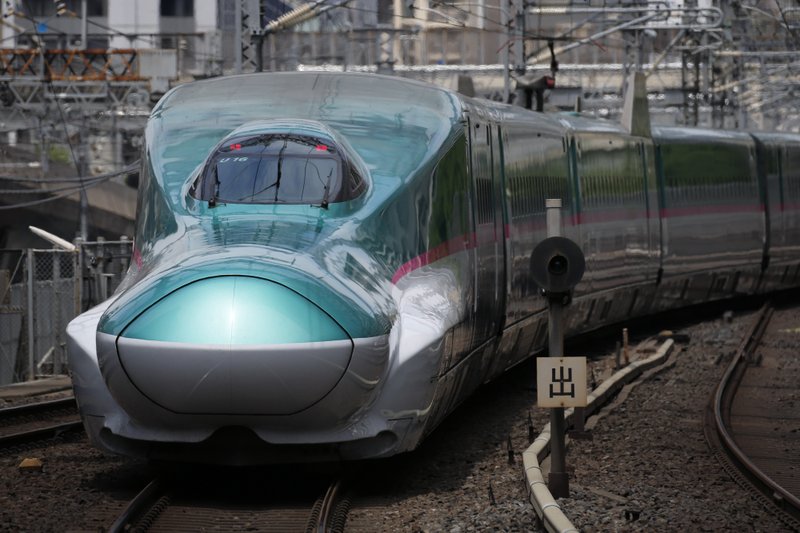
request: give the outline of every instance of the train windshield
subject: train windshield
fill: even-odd
[[[212,206],[218,203],[295,204],[312,204],[327,208],[328,204],[349,199],[360,193],[364,182],[348,167],[347,162],[332,144],[317,138],[287,134],[270,134],[228,141],[218,148],[205,167],[200,182],[196,186],[195,196],[208,201]]]

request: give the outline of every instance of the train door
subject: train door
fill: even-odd
[[[664,259],[668,251],[668,246],[669,229],[666,216],[666,199],[663,158],[660,144],[654,143],[655,168],[656,176],[657,200],[657,207],[659,227],[659,238],[658,249],[659,259],[656,283],[660,284],[663,277],[664,269]]]
[[[502,332],[506,324],[507,312],[507,303],[510,296],[509,278],[511,270],[509,233],[510,229],[510,218],[507,199],[507,186],[505,172],[505,159],[503,145],[503,131],[499,125],[494,125],[490,136],[492,140],[492,151],[495,201],[494,202],[495,223],[500,243],[500,249],[499,262],[497,266],[498,299],[497,303],[498,325],[498,333]]]
[[[485,117],[470,117],[469,128],[471,140],[471,168],[474,191],[476,273],[475,286],[475,318],[473,346],[480,345],[500,332],[504,286],[504,252],[502,214],[497,211],[499,187],[499,176],[495,171],[494,157],[500,157],[494,153],[497,149],[497,141],[491,139],[496,136],[496,128]]]
[[[654,145],[650,140],[638,143],[641,162],[645,196],[645,215],[647,238],[648,271],[653,271],[656,281],[660,279],[661,265],[661,222],[659,214],[656,172],[655,149]]]
[[[773,231],[778,230],[776,235],[780,236],[780,230],[782,223],[782,219],[780,211],[780,148],[769,143],[762,142],[759,138],[752,136],[756,146],[758,179],[760,200],[763,207],[764,219],[764,232],[762,262],[762,269],[768,268],[771,247],[780,248],[780,242],[772,243]]]

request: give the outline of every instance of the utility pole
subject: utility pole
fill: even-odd
[[[513,40],[514,71],[517,76],[523,76],[526,71],[525,42],[524,40],[525,34],[525,19],[526,15],[524,6],[525,0],[511,0],[514,10],[514,25],[512,38]],[[517,89],[515,103],[522,106],[525,99],[524,91]]]
[[[242,10],[243,8],[241,0],[235,0],[234,19],[234,74],[242,74],[242,35],[243,37],[242,24],[243,17]]]
[[[511,8],[513,0],[504,0],[500,10],[501,18],[501,24],[505,31],[505,44],[502,49],[502,53],[501,57],[504,68],[503,89],[503,103],[509,103],[510,99],[510,59],[509,48],[511,40],[511,35],[509,17],[509,11]]]
[[[83,124],[78,135],[78,163],[77,168],[80,178],[88,176],[88,160],[87,148],[88,142],[86,118],[86,113],[83,116]],[[84,242],[88,241],[88,212],[89,206],[87,192],[83,182],[81,180],[79,218],[79,236]]]
[[[81,48],[84,50],[88,49],[88,0],[81,0]]]

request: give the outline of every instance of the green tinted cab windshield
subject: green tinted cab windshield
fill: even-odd
[[[354,170],[340,151],[329,141],[309,136],[289,134],[263,134],[249,137],[228,139],[214,151],[192,189],[192,195],[202,200],[207,200],[212,207],[219,203],[285,204],[311,204],[327,208],[328,204],[356,198],[364,190],[365,182]]]

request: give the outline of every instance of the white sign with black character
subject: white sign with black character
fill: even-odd
[[[586,365],[586,357],[537,357],[537,396],[538,406],[542,408],[573,407],[583,407],[587,406]]]

